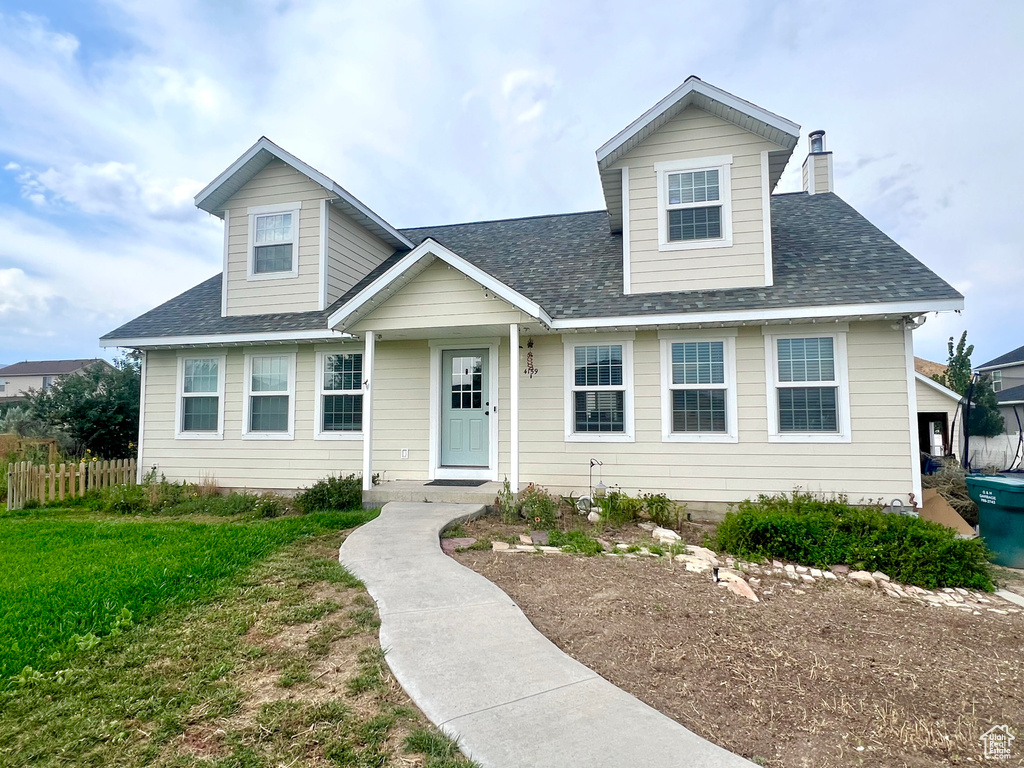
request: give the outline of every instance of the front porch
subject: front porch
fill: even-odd
[[[418,502],[474,504],[492,505],[503,484],[497,481],[486,481],[477,486],[433,485],[435,481],[423,480],[393,480],[378,484],[363,492],[363,504],[365,508],[376,508],[390,502]]]

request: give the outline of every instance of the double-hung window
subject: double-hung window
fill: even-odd
[[[726,246],[732,244],[730,172],[732,156],[722,156],[683,161],[657,163],[655,167],[657,172],[659,215],[659,249],[672,250]]]
[[[250,280],[268,279],[298,276],[298,237],[301,203],[251,207],[248,209],[249,219],[249,241],[248,276]]]
[[[317,358],[317,368],[318,386],[316,412],[316,438],[321,439],[338,439],[357,438],[361,436],[363,419],[363,377],[361,352],[319,352]]]
[[[772,390],[769,401],[770,437],[778,440],[847,441],[850,433],[849,421],[848,386],[846,379],[845,332],[826,335],[786,335],[768,336],[770,361],[772,369]]]
[[[994,392],[1000,392],[1002,389],[1002,370],[997,370],[992,372],[991,377],[992,388]]]
[[[250,354],[246,356],[246,384],[244,418],[244,436],[274,439],[292,439],[294,432],[294,409],[295,353],[281,354]]]
[[[567,383],[566,420],[566,437],[571,440],[633,440],[632,340],[609,340],[595,343],[578,343],[566,342],[566,379]]]
[[[195,355],[178,357],[178,394],[176,414],[176,438],[205,438],[218,439],[223,437],[224,410],[223,405],[224,392],[225,356],[221,355]]]
[[[663,438],[667,441],[694,441],[735,442],[737,438],[736,420],[735,367],[735,332],[727,331],[721,335],[707,336],[698,331],[690,335],[679,332],[665,332],[661,334],[662,356]]]

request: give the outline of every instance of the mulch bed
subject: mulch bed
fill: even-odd
[[[700,735],[761,765],[791,768],[846,766],[950,766],[983,762],[980,735],[994,725],[1008,724],[1018,736],[1013,758],[1002,765],[1024,765],[1024,707],[1024,614],[1004,616],[985,611],[980,615],[897,600],[876,591],[843,583],[813,585],[803,593],[766,578],[759,603],[749,602],[668,560],[496,553],[481,550],[456,552],[457,560],[492,580],[514,599],[538,629],[572,657]],[[468,536],[495,538],[500,524],[488,518],[464,525]]]

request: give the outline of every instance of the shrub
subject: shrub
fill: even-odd
[[[151,511],[148,498],[148,490],[146,486],[132,485],[116,485],[102,489],[100,496],[103,502],[102,511],[119,514],[143,514]]]
[[[549,534],[548,545],[562,548],[566,551],[581,553],[589,556],[599,554],[604,550],[600,542],[580,530],[567,531],[553,530]]]
[[[529,525],[548,530],[554,528],[557,520],[559,503],[555,498],[542,487],[530,483],[522,493],[519,500],[521,513]]]
[[[504,480],[502,488],[498,493],[495,500],[495,505],[504,523],[509,524],[514,524],[518,522],[520,517],[518,508],[507,476]]]
[[[745,558],[779,558],[823,568],[842,562],[858,569],[884,572],[897,581],[927,588],[958,587],[993,590],[986,549],[980,539],[960,540],[953,530],[915,517],[884,513],[878,507],[850,507],[844,497],[824,499],[795,491],[791,496],[759,496],[756,501],[746,500],[718,526],[716,547]]]
[[[639,498],[634,498],[619,490],[608,493],[606,497],[595,499],[605,521],[614,525],[620,525],[635,521],[639,518],[641,512],[644,508],[644,501]]]
[[[641,498],[648,517],[657,525],[666,528],[675,529],[680,528],[684,518],[685,506],[677,504],[664,494],[643,494]]]
[[[346,511],[362,508],[362,485],[361,478],[354,474],[343,477],[329,477],[318,481],[295,496],[295,506],[303,513],[319,511]]]

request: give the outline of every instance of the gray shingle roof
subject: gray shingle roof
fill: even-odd
[[[9,365],[0,369],[0,375],[14,376],[64,375],[75,372],[98,362],[106,363],[106,361],[98,359],[75,359],[69,360],[25,361]]]
[[[1024,384],[1002,390],[996,394],[997,402],[1001,404],[1008,403],[1019,402],[1024,401]]]
[[[1024,363],[1024,345],[1013,350],[983,364],[979,368],[986,368],[992,366],[997,366],[1018,363]]]
[[[622,235],[609,233],[607,212],[601,211],[401,230],[404,235],[417,244],[430,236],[505,284],[540,304],[554,319],[593,318],[628,315],[770,309],[904,301],[958,299],[963,296],[834,194],[793,193],[772,196],[773,287],[622,295]],[[400,250],[325,311],[220,318],[220,275],[209,280],[104,336],[106,340],[156,336],[322,329],[330,313],[341,306],[406,253]]]

